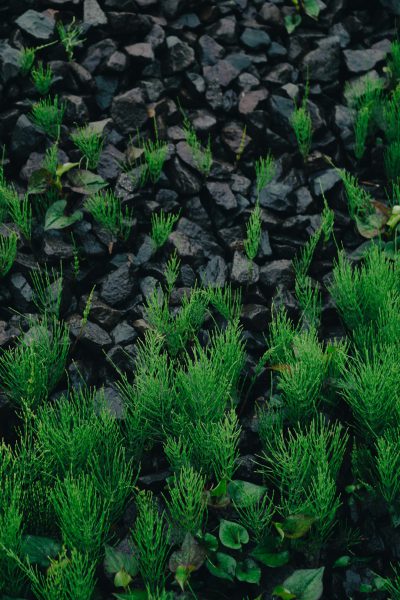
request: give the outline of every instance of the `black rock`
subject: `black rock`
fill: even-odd
[[[32,305],[31,305],[33,294],[32,288],[25,277],[21,273],[17,272],[18,273],[12,273],[9,279],[10,290],[13,300],[13,308],[22,312],[28,312]]]
[[[269,47],[271,43],[271,39],[269,35],[264,31],[260,29],[254,29],[246,27],[244,31],[240,37],[240,39],[244,46],[250,49],[255,51],[262,50]]]
[[[143,91],[139,88],[134,88],[126,92],[115,97],[112,103],[111,109],[111,113],[113,120],[118,128],[125,133],[130,133],[135,132],[145,124],[148,118],[147,108],[145,102]]]
[[[263,189],[260,194],[260,206],[280,212],[288,212],[293,208],[294,202],[291,196],[294,186],[290,180],[279,182],[273,182],[268,185],[267,188]]]
[[[114,95],[118,86],[118,78],[112,76],[100,75],[95,77],[96,89],[96,96],[95,94],[96,101],[100,109],[104,110],[110,107],[114,97]]]
[[[142,42],[140,43],[136,43],[125,47],[126,52],[130,58],[133,66],[140,67],[150,64],[154,61],[154,53],[153,48],[151,44],[147,42]]]
[[[303,58],[303,68],[305,73],[309,75],[310,81],[317,81],[328,82],[336,80],[339,74],[340,58],[340,41],[338,37],[334,36],[325,38],[319,41],[317,49],[310,52]]]
[[[53,35],[55,27],[55,20],[45,13],[41,13],[35,10],[29,9],[14,21],[23,31],[39,41],[49,41]]]
[[[88,47],[86,56],[82,62],[82,66],[86,69],[91,73],[94,73],[98,67],[105,63],[110,57],[113,53],[117,51],[117,47],[115,43],[112,39],[107,38],[96,43]]]
[[[221,287],[225,285],[227,278],[227,266],[224,260],[221,256],[215,256],[209,261],[205,267],[201,267],[199,272],[201,281],[204,286],[212,286]]]
[[[11,150],[17,157],[25,158],[34,150],[38,148],[45,138],[44,132],[34,125],[30,119],[24,114],[19,117],[13,130],[11,142]]]
[[[135,278],[133,274],[131,264],[124,264],[108,275],[102,280],[100,288],[100,297],[107,303],[112,306],[115,306],[133,297],[133,291],[135,287]]]
[[[212,83],[217,84],[223,87],[228,87],[236,78],[239,74],[240,70],[238,69],[226,59],[217,61],[213,66],[205,66],[203,69],[204,78],[208,84]]]
[[[260,267],[259,278],[262,284],[269,288],[274,288],[281,284],[287,287],[291,285],[293,278],[293,269],[291,260],[283,259],[271,261],[267,264]]]
[[[20,73],[20,52],[9,45],[6,40],[0,40],[0,82],[7,83],[11,79],[18,76]]]
[[[189,196],[198,194],[201,188],[201,179],[195,172],[184,164],[178,157],[174,157],[168,166],[168,173],[172,181],[174,181],[177,192]]]
[[[225,17],[221,19],[209,29],[212,37],[219,42],[223,44],[234,44],[237,40],[237,25],[236,18],[232,16],[233,17]]]
[[[192,65],[195,59],[194,50],[185,42],[184,42],[175,36],[170,36],[166,38],[167,48],[166,68],[167,72],[171,74],[183,71]]]
[[[349,72],[353,74],[361,74],[374,69],[377,65],[385,60],[390,48],[390,43],[385,43],[385,40],[369,49],[355,50],[344,50],[343,54],[346,66]]]
[[[318,174],[312,181],[312,191],[315,196],[320,196],[323,194],[325,194],[334,188],[341,180],[340,176],[335,169],[329,169],[325,171]]]
[[[73,315],[66,320],[73,338],[79,338],[80,343],[82,343],[92,350],[95,351],[107,350],[112,344],[112,340],[109,334],[98,325],[87,320],[84,326],[82,324],[82,317],[79,315]]]
[[[221,182],[208,182],[206,185],[206,189],[209,195],[210,201],[215,204],[227,211],[233,210],[237,208],[237,201],[235,196],[232,192],[229,184]]]
[[[91,305],[90,314],[90,319],[105,329],[109,330],[116,326],[123,314],[122,312],[112,307],[101,301],[96,293],[93,296]],[[81,299],[80,309],[83,310],[88,297],[84,295]]]
[[[269,312],[266,306],[257,304],[247,304],[242,307],[241,320],[243,321],[243,325],[248,329],[256,331],[264,331],[268,320]]]
[[[198,43],[200,48],[200,52],[201,62],[203,66],[208,65],[214,65],[219,60],[223,57],[225,52],[223,46],[219,44],[211,37],[207,35],[204,35],[199,38]]]
[[[230,277],[233,282],[239,284],[244,285],[248,285],[253,284],[257,282],[259,278],[259,267],[254,263],[248,259],[245,255],[238,251],[237,250],[234,254],[231,272]]]
[[[131,343],[135,341],[137,337],[137,333],[135,329],[125,321],[122,321],[112,330],[111,335],[115,344],[124,345]]]
[[[380,0],[381,5],[396,15],[400,16],[400,5],[398,1],[399,0]]]
[[[70,94],[63,94],[62,99],[65,105],[65,113],[64,117],[66,122],[68,122],[72,124],[77,123],[86,123],[89,119],[89,112],[84,100],[81,96]]]

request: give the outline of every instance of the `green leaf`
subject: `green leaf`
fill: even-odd
[[[246,559],[242,562],[237,563],[236,572],[235,571],[236,578],[240,581],[258,585],[260,581],[261,577],[261,569],[252,559]]]
[[[291,539],[298,539],[304,536],[309,530],[316,519],[313,516],[305,514],[299,514],[295,515],[289,515],[283,523],[274,523],[275,527],[282,538],[285,537]]]
[[[27,191],[28,195],[41,194],[45,193],[50,186],[54,184],[53,180],[52,175],[47,169],[41,168],[41,169],[34,171],[29,178],[28,189]]]
[[[59,165],[56,170],[56,174],[58,178],[61,178],[64,173],[69,172],[69,171],[75,167],[79,166],[79,162],[71,163],[72,162],[68,162],[61,165]]]
[[[196,539],[189,533],[187,533],[183,542],[180,550],[173,552],[169,561],[169,568],[174,574],[178,569],[179,567],[183,566],[190,572],[197,570],[201,567],[205,560],[206,556],[206,551],[204,547],[196,541]]]
[[[67,204],[66,200],[59,200],[51,205],[46,211],[44,227],[45,231],[52,229],[62,229],[67,227],[78,221],[83,218],[83,214],[79,209],[70,215],[65,215],[64,212]]]
[[[89,171],[80,169],[69,173],[68,178],[72,188],[74,192],[80,193],[86,195],[90,195],[95,193],[108,186],[108,183],[102,178],[98,175]]]
[[[123,570],[134,578],[138,574],[138,565],[137,560],[134,554],[121,551],[108,545],[105,545],[105,551],[104,568],[107,574],[113,575]]]
[[[251,556],[263,564],[269,567],[273,568],[277,568],[283,566],[289,562],[289,551],[271,552],[270,548],[261,543],[250,553]]]
[[[222,519],[220,522],[219,531],[219,536],[220,540],[224,546],[233,549],[240,549],[242,545],[248,543],[249,539],[249,535],[246,529],[240,524]]]
[[[217,550],[218,546],[218,539],[213,535],[209,533],[205,533],[205,534],[201,540],[207,552],[214,552]]]
[[[283,582],[283,587],[290,591],[299,600],[319,600],[323,593],[323,576],[325,567],[321,567],[317,569],[304,569],[295,571],[294,573]]]
[[[287,15],[284,17],[284,21],[285,27],[288,33],[290,34],[300,25],[302,20],[300,15],[296,13],[296,14],[291,15]]]
[[[291,600],[297,597],[288,590],[281,585],[280,585],[276,587],[275,587],[272,594],[279,597],[283,600]]]
[[[213,497],[221,497],[226,496],[227,492],[227,481],[223,478],[214,488],[210,490],[210,496]]]
[[[215,576],[220,578],[229,580],[233,582],[237,564],[236,561],[233,557],[221,552],[217,552],[212,558],[207,560],[206,565],[210,573]]]
[[[128,573],[123,568],[115,574],[114,581],[114,586],[117,587],[121,587],[126,588],[130,584],[132,580],[132,576]]]
[[[317,19],[319,15],[320,11],[320,7],[318,1],[319,0],[303,0],[304,11],[305,11],[308,16],[314,19]]]
[[[347,555],[343,555],[336,560],[333,565],[334,569],[335,567],[337,568],[348,567],[351,563],[351,557]]]
[[[21,550],[22,554],[27,556],[30,563],[39,565],[44,568],[50,567],[50,562],[49,558],[55,558],[59,553],[61,549],[61,544],[57,541],[53,539],[45,537],[32,535],[28,535],[23,538]]]
[[[228,493],[232,501],[240,508],[247,507],[261,499],[265,494],[268,489],[264,486],[260,486],[246,481],[238,480],[233,480],[228,485]]]
[[[377,236],[383,231],[384,227],[388,220],[388,216],[381,212],[377,211],[374,213],[366,216],[362,219],[360,218],[356,218],[356,226],[361,236],[368,239],[371,239]]]

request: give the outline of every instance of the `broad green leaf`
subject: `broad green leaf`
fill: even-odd
[[[56,173],[57,177],[61,178],[63,174],[67,173],[68,172],[75,167],[79,166],[79,162],[71,163],[72,162],[68,162],[61,165],[59,165],[56,170]]]
[[[235,559],[227,554],[221,552],[217,552],[217,553],[207,560],[206,565],[210,573],[215,576],[224,579],[229,580],[233,582],[237,564]]]
[[[105,551],[104,568],[106,572],[111,575],[115,574],[123,570],[134,578],[138,572],[138,565],[137,560],[134,554],[121,551],[108,545],[105,545]]]
[[[220,540],[224,546],[233,549],[240,549],[242,545],[248,543],[249,539],[249,535],[246,529],[240,524],[222,519],[220,522],[219,531],[219,536]]]
[[[41,194],[45,193],[48,188],[54,183],[52,175],[47,169],[42,168],[33,172],[29,178],[28,187],[27,191],[28,195]]]
[[[319,0],[303,0],[303,2],[304,10],[309,17],[316,19],[318,18],[320,11],[320,7],[318,1]]]
[[[237,563],[236,572],[235,571],[236,578],[240,581],[258,585],[260,581],[261,577],[261,569],[252,559],[246,559],[242,562]]]
[[[294,14],[292,15],[287,15],[284,17],[284,21],[285,27],[288,33],[290,34],[300,25],[302,20],[300,15],[298,14]]]
[[[70,215],[65,215],[64,213],[67,203],[65,200],[59,200],[51,205],[46,211],[44,228],[46,231],[52,229],[62,229],[67,227],[78,221],[83,218],[83,213],[79,210],[75,211]]]
[[[282,538],[285,537],[291,539],[298,539],[304,536],[309,530],[316,519],[313,516],[305,514],[299,514],[295,515],[289,515],[283,523],[274,523],[275,527]]]
[[[317,569],[304,569],[295,571],[294,573],[283,582],[283,587],[289,590],[293,595],[294,593],[298,600],[319,600],[323,593],[323,576],[325,567],[321,567]]]
[[[132,581],[132,576],[128,573],[123,568],[115,574],[114,581],[114,586],[118,588],[119,587],[127,588],[127,587]]]
[[[260,544],[249,554],[254,558],[263,564],[269,567],[274,568],[281,567],[289,562],[289,551],[271,552],[270,548],[262,544]]]
[[[389,226],[392,230],[393,229],[399,225],[400,221],[400,205],[392,206],[392,210],[391,215],[388,221],[387,222],[388,228]]]
[[[356,218],[356,226],[361,236],[368,239],[371,239],[377,236],[383,231],[384,227],[388,220],[388,216],[381,212],[377,210],[374,214],[367,215],[364,219]]]
[[[187,533],[183,542],[181,549],[174,552],[171,556],[169,562],[169,568],[174,574],[179,567],[183,566],[191,572],[199,569],[205,561],[206,555],[206,549],[189,533]]]
[[[348,555],[344,555],[340,557],[334,562],[333,567],[340,568],[344,567],[348,567],[351,563],[351,557]]]
[[[228,493],[232,501],[240,508],[247,507],[261,499],[265,494],[268,489],[264,486],[260,486],[247,481],[235,480],[228,483]]]
[[[21,550],[22,555],[26,555],[30,563],[39,565],[44,568],[50,567],[50,562],[49,558],[55,558],[59,553],[61,549],[61,544],[57,541],[53,539],[45,537],[32,535],[28,535],[23,538]]]
[[[281,585],[278,586],[273,589],[273,596],[277,596],[281,598],[283,600],[291,600],[297,597],[288,590]]]
[[[68,178],[72,188],[75,192],[80,193],[86,195],[90,195],[95,193],[108,186],[108,184],[103,178],[96,174],[86,170],[78,169],[80,170],[73,171],[69,173]]]
[[[207,552],[214,552],[217,550],[218,546],[218,539],[213,535],[209,533],[205,533],[204,537],[201,540],[201,541],[205,548]]]
[[[222,479],[214,488],[210,490],[210,493],[211,497],[221,497],[226,495],[227,493],[227,483],[225,479]]]

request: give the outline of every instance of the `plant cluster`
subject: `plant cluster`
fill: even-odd
[[[310,112],[308,109],[307,104],[309,93],[309,82],[307,78],[305,89],[302,101],[300,105],[296,105],[291,117],[291,124],[295,134],[299,150],[305,162],[310,152],[312,141],[312,121]]]

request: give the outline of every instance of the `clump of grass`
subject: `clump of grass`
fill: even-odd
[[[89,212],[96,221],[115,238],[120,238],[125,241],[128,239],[131,231],[133,215],[131,210],[127,207],[123,211],[120,199],[111,191],[99,192],[89,197],[84,204],[85,209]]]
[[[206,510],[205,483],[205,478],[199,473],[189,466],[184,466],[179,472],[174,474],[172,479],[168,487],[169,498],[165,498],[169,517],[176,530],[183,532],[182,539],[185,533],[189,532],[193,535],[201,531]]]
[[[132,176],[133,181],[136,185],[137,181],[142,187],[149,180],[154,184],[158,181],[161,175],[163,167],[168,155],[168,144],[160,140],[158,136],[158,129],[156,120],[154,116],[153,122],[154,124],[155,140],[150,140],[144,141],[138,132],[137,134],[139,146],[142,152],[138,159],[133,161],[129,159],[121,166],[128,174],[136,167],[140,167],[140,177]]]
[[[163,210],[159,213],[153,213],[151,219],[151,225],[152,227],[150,235],[155,249],[161,248],[166,242],[175,224],[179,219],[179,213],[176,215],[170,214],[166,214]]]
[[[249,495],[242,507],[233,502],[233,504],[240,524],[246,528],[250,533],[253,540],[258,544],[264,540],[267,532],[272,520],[275,509],[274,507],[273,498],[269,498],[267,494],[264,494],[261,498],[256,498]]]
[[[11,233],[11,234],[7,236],[0,234],[0,278],[4,277],[8,273],[12,266],[16,258],[17,250],[18,237],[15,233]]]
[[[98,165],[104,142],[103,136],[95,131],[93,129],[90,125],[86,125],[77,129],[71,136],[71,139],[77,148],[79,149],[86,161],[86,169],[96,169]]]
[[[8,213],[12,220],[18,227],[23,236],[28,240],[31,240],[32,228],[32,208],[29,197],[26,193],[21,199],[17,192],[12,186],[8,186],[5,190],[3,187],[3,193],[5,193],[5,201],[6,199]]]
[[[374,212],[372,201],[373,199],[371,195],[359,185],[357,179],[344,169],[337,169],[337,172],[341,178],[344,185],[345,190],[348,203],[348,207],[350,216],[353,220],[362,219]]]
[[[31,73],[33,82],[37,91],[42,95],[46,95],[49,91],[54,79],[53,75],[53,71],[49,65],[45,68],[42,62],[39,62],[38,67],[32,68]]]
[[[397,180],[400,176],[400,140],[396,140],[388,144],[385,150],[384,157],[384,161],[385,171],[388,178],[392,180]]]
[[[34,292],[33,297],[33,301],[38,310],[43,314],[53,315],[59,318],[62,297],[63,285],[62,264],[60,267],[60,271],[58,273],[53,267],[49,273],[47,266],[42,270],[32,270],[31,275],[32,283]]]
[[[261,215],[261,211],[258,201],[251,213],[249,220],[246,226],[246,238],[244,241],[244,248],[247,256],[250,261],[254,260],[257,255],[261,239],[262,230]]]
[[[167,296],[170,296],[177,280],[179,275],[180,265],[180,261],[177,255],[176,250],[171,255],[168,260],[164,271],[164,275],[166,283],[166,288]]]
[[[395,81],[400,81],[400,41],[397,39],[392,41],[390,51],[390,58],[388,62],[388,66],[390,73],[392,77]]]
[[[242,304],[241,291],[240,289],[234,291],[231,285],[227,285],[223,287],[215,287],[209,286],[206,291],[209,303],[228,321],[236,321],[240,316]]]
[[[137,495],[136,501],[137,507],[137,517],[131,532],[134,545],[138,553],[138,561],[140,574],[145,584],[154,593],[160,588],[164,587],[166,574],[165,574],[167,558],[170,547],[170,531],[167,525],[164,512],[160,514],[153,496],[151,492],[142,492]]]
[[[311,115],[307,107],[307,103],[309,94],[309,83],[307,79],[305,91],[301,105],[295,105],[295,109],[291,117],[290,121],[295,134],[299,150],[304,160],[306,160],[310,152],[312,140],[312,122]]]
[[[256,184],[257,194],[258,198],[263,189],[271,182],[275,175],[276,171],[276,166],[275,161],[271,153],[268,153],[265,158],[261,157],[255,162],[256,180]]]
[[[400,505],[400,483],[396,474],[399,472],[400,464],[400,439],[398,426],[391,429],[389,429],[380,437],[376,441],[376,450],[375,465],[377,477],[377,489],[387,504],[389,509],[392,513],[396,514]]]
[[[39,101],[32,106],[32,110],[31,119],[34,124],[42,130],[50,137],[58,139],[60,135],[61,126],[65,110],[65,105],[59,102],[58,96],[55,96],[53,100],[49,98],[43,99]]]
[[[0,378],[5,392],[10,401],[18,407],[34,408],[40,405],[48,396],[60,379],[64,372],[69,348],[69,336],[67,328],[55,320],[44,319],[39,323],[31,322],[31,328],[28,334],[20,337],[16,347],[3,351],[0,355]]]
[[[384,87],[384,80],[373,76],[368,73],[354,81],[345,83],[344,94],[346,100],[349,107],[356,109],[364,104],[368,104],[376,99],[376,97],[380,96]]]
[[[81,45],[85,40],[85,38],[82,38],[83,29],[81,25],[78,25],[77,26],[75,16],[71,22],[65,26],[61,21],[57,23],[57,29],[59,36],[61,42],[66,52],[69,61],[73,61],[75,48]]]
[[[96,489],[93,476],[84,474],[73,476],[69,474],[62,480],[57,480],[51,494],[51,500],[62,536],[63,541],[67,547],[76,549],[80,552],[89,556],[91,560],[99,559],[101,552],[102,546],[107,538],[109,531],[109,507]]]
[[[25,76],[30,72],[34,63],[36,54],[36,49],[29,47],[24,47],[20,52],[19,63],[21,74]]]
[[[400,140],[400,109],[399,105],[400,99],[400,83],[392,92],[390,96],[384,104],[383,109],[384,129],[386,138],[390,144],[391,143]]]
[[[370,104],[366,104],[361,106],[357,112],[354,124],[355,141],[354,152],[357,159],[360,160],[364,156],[366,148],[366,143],[369,131],[372,114],[372,110]]]
[[[209,175],[213,162],[210,137],[209,135],[207,145],[203,147],[192,124],[187,116],[183,113],[184,118],[183,122],[183,126],[186,142],[191,150],[193,159],[199,171],[206,177]]]

